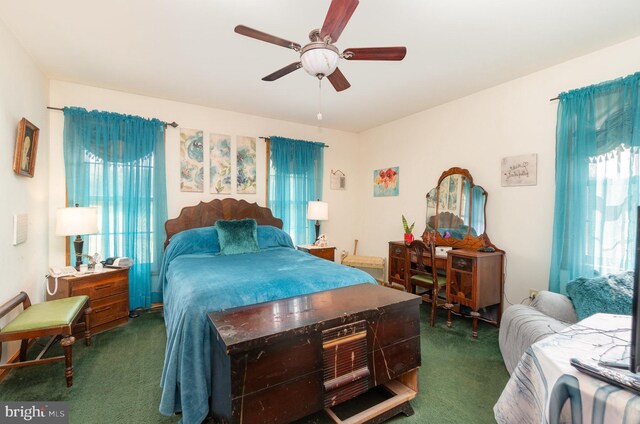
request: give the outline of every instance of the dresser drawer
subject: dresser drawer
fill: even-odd
[[[389,256],[392,257],[405,259],[404,258],[406,250],[405,246],[391,244],[389,246]]]
[[[332,246],[321,247],[317,247],[312,245],[296,245],[296,249],[305,252],[317,257],[331,261],[335,261],[335,253],[336,247]]]
[[[99,282],[91,281],[83,282],[75,285],[72,292],[73,296],[82,295],[86,295],[90,297],[92,301],[92,303],[99,299],[127,292],[128,290],[128,283],[127,279],[119,276],[108,278]]]
[[[451,264],[452,268],[456,270],[468,272],[472,272],[473,268],[474,259],[470,258],[462,257],[453,255],[451,259]]]
[[[310,252],[312,254],[317,257],[325,259],[330,261],[334,261],[335,257],[334,250],[335,252],[335,248],[326,248],[322,249],[315,249]]]
[[[111,321],[125,317],[129,314],[128,307],[128,293],[124,292],[113,296],[109,296],[109,297],[91,301],[91,306],[93,310],[91,317],[91,326],[92,328]]]

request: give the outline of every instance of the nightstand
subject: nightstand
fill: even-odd
[[[90,321],[92,333],[97,333],[128,322],[129,306],[128,268],[105,268],[102,272],[80,273],[58,277],[58,288],[54,295],[47,294],[46,299],[51,300],[86,294],[90,299],[90,305],[93,311]],[[48,280],[49,287],[52,291],[56,283],[54,277],[50,276]]]
[[[336,246],[330,246],[322,247],[311,245],[296,245],[297,249],[311,254],[317,257],[325,259],[331,261],[335,261],[335,254]]]

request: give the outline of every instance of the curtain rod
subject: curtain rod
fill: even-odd
[[[550,101],[554,101],[559,100],[559,96],[557,96],[555,97],[548,100]]]
[[[163,121],[165,127],[170,126],[174,128],[178,127],[178,124],[174,121],[170,123],[166,122]],[[62,108],[53,107],[47,106],[47,109],[53,110],[64,111],[64,109]]]
[[[260,137],[257,137],[266,141],[271,137],[258,136]],[[326,144],[324,144],[325,149],[326,148],[329,148],[330,146]]]

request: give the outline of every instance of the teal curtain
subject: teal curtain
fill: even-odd
[[[639,181],[640,151],[640,72],[628,77],[560,94],[557,115],[556,142],[556,184],[552,252],[549,283],[550,290],[565,293],[566,283],[578,277],[589,277],[632,269],[634,260],[636,208],[640,200]]]
[[[138,307],[149,308],[152,302],[161,301],[162,297],[160,284],[152,284],[152,274],[158,271],[163,250],[164,224],[167,218],[164,140],[164,125],[162,121],[114,113],[95,111],[89,112],[82,108],[68,107],[64,109],[64,157],[68,205],[97,206],[99,216],[99,234],[85,236],[85,253],[99,252],[102,257],[119,256],[130,257],[135,261],[129,272],[130,310]]]
[[[322,199],[323,165],[323,155],[324,143],[312,142],[273,136],[270,139],[270,159],[268,204],[275,216],[283,220],[283,229],[288,232],[295,244],[305,244],[315,241],[315,222],[307,220],[306,215],[308,201]]]

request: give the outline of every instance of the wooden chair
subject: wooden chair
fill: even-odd
[[[0,369],[4,369],[56,362],[65,360],[65,375],[67,382],[67,387],[71,387],[73,382],[72,347],[75,341],[73,335],[73,327],[84,317],[85,329],[84,334],[86,346],[90,346],[91,333],[90,328],[90,318],[91,310],[88,296],[77,296],[54,300],[32,305],[28,296],[24,291],[19,294],[0,307],[0,319],[22,303],[23,310],[0,331],[0,356],[2,352],[2,342],[9,341],[21,340],[21,344],[19,362],[9,363],[0,365]],[[29,339],[50,336],[52,337],[35,359],[27,361],[27,351]],[[64,355],[55,357],[43,358],[43,356],[58,338],[64,351]]]
[[[444,278],[438,278],[437,270],[435,266],[431,266],[431,262],[435,260],[435,236],[426,243],[419,239],[413,241],[407,245],[406,266],[407,273],[412,293],[416,295],[416,286],[426,288],[431,293],[426,299],[431,305],[431,309],[430,326],[434,327],[439,297],[438,296],[439,291],[447,285]],[[415,265],[410,262],[413,253],[416,258]],[[430,259],[425,258],[425,251]],[[445,304],[444,300],[439,303]]]

